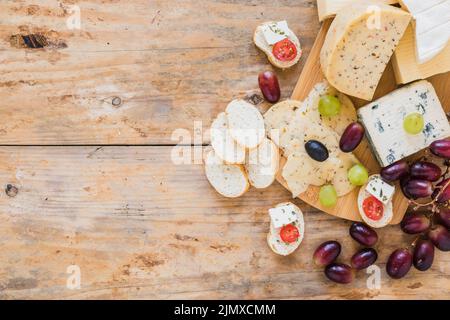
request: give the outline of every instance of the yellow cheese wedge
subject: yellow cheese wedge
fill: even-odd
[[[414,32],[411,24],[407,29],[396,50],[393,56],[392,62],[397,83],[402,84],[408,83],[420,79],[425,79],[434,75],[450,71],[450,44],[447,44],[444,50],[432,59],[420,65],[416,59],[415,40]]]
[[[323,45],[320,56],[321,68],[328,82],[339,91],[352,96],[366,100],[372,99],[381,77],[393,53],[404,33],[411,19],[411,14],[393,6],[382,4],[375,5],[364,3],[353,5],[347,9],[338,12],[330,27]]]

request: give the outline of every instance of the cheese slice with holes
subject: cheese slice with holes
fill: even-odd
[[[402,0],[401,2],[402,6],[408,10],[412,15],[414,19],[414,23],[417,61],[421,64],[427,62],[444,50],[450,37],[450,0]]]

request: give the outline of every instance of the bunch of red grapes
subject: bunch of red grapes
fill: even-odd
[[[414,212],[405,216],[401,224],[401,229],[408,234],[413,234],[418,236],[412,244],[412,249],[406,248],[395,250],[390,256],[386,265],[387,274],[392,278],[399,279],[405,276],[413,266],[420,271],[427,271],[433,264],[435,248],[444,251],[450,251],[450,140],[440,140],[431,144],[429,151],[435,156],[444,161],[445,171],[425,157],[410,164],[405,161],[399,161],[381,170],[381,175],[384,180],[391,182],[399,181],[403,193],[415,207],[414,209],[424,208],[425,212]],[[377,232],[363,223],[353,223],[350,228],[350,236],[364,247],[352,256],[350,265],[336,262],[341,250],[341,245],[336,241],[327,241],[320,245],[314,253],[314,261],[316,265],[323,267],[326,277],[335,282],[345,284],[352,282],[355,276],[355,271],[364,269],[375,263],[378,257],[376,250],[370,247],[374,246],[378,239]]]
[[[401,229],[408,234],[418,235],[412,246],[412,251],[408,248],[396,249],[388,259],[386,270],[390,277],[397,279],[404,277],[409,271],[412,265],[420,271],[427,271],[433,264],[435,247],[442,251],[450,251],[450,210],[449,205],[450,201],[450,180],[449,176],[450,160],[450,140],[438,140],[430,145],[429,151],[435,156],[443,160],[446,168],[444,172],[439,166],[432,162],[426,161],[426,157],[409,165],[406,161],[399,161],[381,170],[382,178],[391,182],[398,181],[405,196],[415,205],[414,209],[425,208],[425,212],[414,212],[405,216],[401,224]]]

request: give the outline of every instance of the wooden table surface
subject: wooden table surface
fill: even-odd
[[[286,19],[302,41],[305,61],[319,27],[315,1],[285,0],[130,0],[1,0],[0,7],[0,181],[3,190],[8,184],[16,187],[0,194],[0,299],[53,299],[145,299],[211,298],[218,299],[367,299],[450,298],[450,255],[437,252],[433,268],[424,274],[413,269],[406,278],[396,281],[389,279],[383,269],[389,253],[413,240],[394,226],[380,230],[378,265],[381,269],[381,288],[369,289],[366,284],[369,275],[361,271],[352,285],[343,286],[328,282],[320,269],[314,267],[311,258],[314,248],[324,240],[335,239],[343,243],[343,262],[358,248],[348,235],[349,222],[323,214],[299,201],[295,201],[305,213],[306,237],[300,249],[290,257],[275,256],[267,246],[265,239],[269,227],[267,209],[291,197],[278,183],[263,191],[252,190],[242,198],[231,200],[219,196],[209,185],[199,164],[175,165],[171,156],[180,132],[190,133],[194,136],[206,131],[212,120],[232,99],[257,94],[257,73],[271,68],[264,55],[252,45],[253,29],[263,21]],[[288,71],[278,71],[284,98],[289,97],[302,68],[301,64]],[[13,39],[28,34],[41,34],[49,46],[43,49],[25,48]],[[72,265],[80,266],[81,288],[67,288],[67,268]],[[81,29],[68,29],[66,22],[73,14],[73,4],[81,9]],[[183,140],[188,146],[195,141]],[[201,151],[201,144],[194,151]]]

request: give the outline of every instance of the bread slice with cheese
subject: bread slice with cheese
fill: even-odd
[[[243,195],[250,187],[244,167],[242,165],[234,164],[226,164],[217,156],[213,150],[210,150],[205,157],[205,171],[207,179],[217,192],[226,197],[231,198],[235,198]]]
[[[278,229],[275,225],[273,220],[271,218],[270,226],[270,230],[267,236],[267,241],[269,246],[273,252],[279,255],[283,256],[287,256],[293,253],[299,247],[302,242],[304,238],[305,230],[305,224],[303,214],[300,208],[290,202],[278,204],[275,209],[288,210],[286,214],[291,216],[292,224],[298,228],[299,234],[299,238],[295,242],[291,243],[287,243],[282,240],[280,234],[282,227],[278,226]]]
[[[391,5],[362,3],[353,5],[338,12],[325,39],[320,56],[321,68],[328,82],[340,92],[366,100],[371,101],[383,73],[393,53],[404,33],[411,19],[411,14]]]
[[[298,63],[302,55],[301,46],[299,39],[291,29],[287,28],[286,33],[286,37],[296,45],[297,51],[297,56],[291,61],[282,61],[276,58],[272,52],[273,46],[268,43],[264,35],[264,28],[277,22],[270,21],[262,24],[256,28],[254,35],[253,40],[256,46],[266,54],[271,64],[281,69],[285,69],[289,68]]]
[[[225,162],[231,164],[241,164],[245,162],[246,152],[245,148],[236,143],[229,133],[227,118],[224,112],[221,112],[213,122],[210,129],[211,145],[215,152],[215,154]]]
[[[262,142],[265,137],[265,125],[263,116],[255,106],[243,100],[235,100],[227,105],[225,112],[227,119],[229,132],[232,138],[241,146],[248,149],[252,149],[257,147]]]
[[[262,189],[270,186],[274,181],[279,167],[280,157],[278,148],[271,140],[266,138],[258,147],[249,151],[247,162],[245,166],[250,184],[256,188]]]

